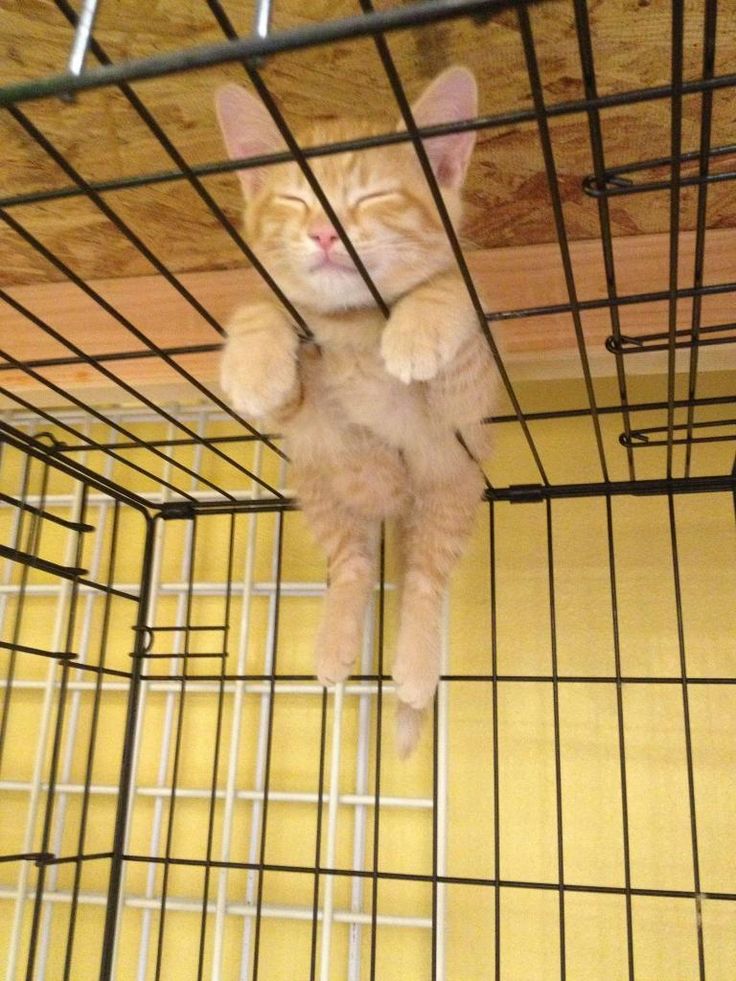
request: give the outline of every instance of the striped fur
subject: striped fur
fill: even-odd
[[[365,285],[353,269],[313,269],[317,247],[309,232],[326,217],[295,163],[241,175],[246,199],[246,231],[251,245],[311,326],[317,345],[299,345],[289,316],[271,299],[252,300],[234,314],[222,360],[222,385],[235,407],[284,431],[291,460],[293,480],[307,519],[328,560],[329,583],[317,645],[317,676],[326,685],[347,678],[360,648],[366,610],[376,578],[381,521],[396,518],[401,530],[403,566],[400,622],[392,669],[400,701],[396,744],[402,756],[411,752],[419,738],[421,716],[436,694],[440,660],[440,613],[450,574],[466,542],[483,489],[482,473],[455,436],[459,429],[472,454],[481,459],[489,451],[487,431],[479,421],[492,410],[495,381],[491,359],[412,147],[396,146],[312,159],[313,170],[391,311],[387,322],[376,308]],[[245,155],[244,146],[278,149],[279,137],[253,97],[228,90],[218,109],[230,154]],[[428,124],[475,114],[473,77],[458,67],[439,77],[413,107],[418,122]],[[460,222],[460,190],[473,142],[466,133],[461,141],[446,138],[429,153],[453,222]],[[303,145],[327,143],[355,135],[357,122],[316,125],[304,138]],[[332,254],[349,266],[346,250],[337,242]]]

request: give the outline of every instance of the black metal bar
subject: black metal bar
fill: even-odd
[[[377,658],[376,737],[373,815],[372,866],[369,872],[371,880],[371,921],[370,944],[370,981],[376,980],[379,867],[381,773],[382,745],[384,653],[385,608],[386,539],[385,527],[382,523],[379,558],[379,581],[377,635]]]
[[[695,901],[695,923],[697,939],[700,981],[705,981],[705,960],[703,935],[700,869],[697,826],[695,781],[692,748],[692,731],[690,721],[690,715],[687,661],[683,618],[682,591],[674,498],[670,495],[668,499],[668,510],[674,586],[678,643],[680,667],[685,749],[688,787],[688,795]]]
[[[4,493],[0,491],[0,504],[5,504],[23,510],[70,530],[89,532],[95,530],[94,526],[87,524],[81,526],[73,521],[54,514],[47,510],[40,509]]]
[[[612,633],[614,651],[619,759],[622,815],[622,834],[627,936],[627,961],[629,981],[635,981],[633,927],[633,918],[631,892],[631,871],[626,760],[625,720],[623,698],[619,623],[618,612],[618,597],[612,506],[610,497],[606,499],[607,538],[609,571],[611,594]]]
[[[662,479],[647,479],[601,483],[550,485],[522,485],[505,488],[494,488],[492,494],[486,493],[487,498],[492,500],[525,503],[539,502],[546,499],[618,495],[630,495],[637,496],[676,493],[721,492],[729,492],[733,490],[736,480],[733,475]]]
[[[594,429],[603,480],[609,479],[602,434],[598,417],[595,393],[584,336],[570,249],[563,210],[556,165],[548,121],[545,112],[545,103],[534,39],[528,12],[526,6],[520,6],[517,11],[526,65],[537,122],[538,132],[545,169],[556,234],[580,361]]]
[[[669,276],[668,323],[669,337],[667,367],[667,398],[668,402],[667,417],[668,433],[666,473],[668,478],[673,477],[673,434],[675,389],[678,269],[681,203],[680,198],[680,159],[682,139],[682,96],[684,25],[684,0],[672,0],[671,53],[672,97],[670,102],[671,118],[671,173],[669,247]]]
[[[67,694],[69,674],[69,661],[63,660],[60,665],[56,697],[56,713],[49,764],[46,799],[39,851],[43,853],[49,853],[56,798],[56,787],[67,704]],[[30,981],[34,978],[41,912],[43,908],[46,865],[41,864],[38,871],[30,930],[26,978]],[[66,616],[64,648],[69,652],[74,642],[77,608],[78,583],[73,581],[70,590],[70,596]],[[88,487],[82,484],[78,508],[79,515],[78,523],[83,524],[87,503]],[[77,532],[75,546],[75,560],[78,566],[81,562],[84,545],[83,533]]]
[[[706,0],[704,40],[703,78],[710,79],[714,77],[715,31],[716,21],[714,17],[718,0]],[[604,180],[616,182],[625,175],[638,172],[662,168],[671,168],[673,159],[669,156],[663,156],[605,168]],[[736,154],[736,144],[730,144],[714,147],[710,146],[710,141],[706,140],[706,155],[709,161],[724,156],[729,157]],[[680,164],[699,162],[702,170],[702,142],[700,150],[680,153]],[[584,181],[584,191],[591,196],[596,196],[595,175],[588,175]],[[657,189],[669,189],[669,182],[661,184]],[[624,181],[621,190],[627,192],[629,181]],[[702,171],[696,182],[708,175]],[[613,184],[612,194],[617,190],[617,183]],[[688,179],[683,177],[683,186]],[[608,193],[607,188],[600,193]]]
[[[316,870],[311,866],[303,866],[272,863],[230,862],[214,861],[209,863],[210,867],[238,870],[302,874],[312,877],[317,872],[321,875],[370,878],[375,874],[379,879],[397,881],[432,883],[434,877],[430,874],[396,872],[388,870],[361,870],[352,868],[320,867]],[[441,884],[495,888],[497,884],[502,888],[526,889],[558,892],[559,882],[519,880],[500,880],[478,877],[438,875],[437,882]],[[578,883],[564,883],[565,892],[605,895],[625,895],[625,889],[620,886],[597,885]],[[631,887],[632,896],[684,899],[695,899],[696,893],[691,890],[657,889]],[[736,892],[701,892],[701,899],[728,902],[736,901]],[[164,858],[125,853],[124,860],[130,862],[163,864]],[[171,856],[168,863],[188,867],[202,867],[205,863],[203,859],[193,859]]]
[[[36,81],[17,83],[0,90],[0,107],[35,99],[97,88],[128,81],[135,81],[245,60],[259,61],[273,54],[354,38],[369,37],[381,32],[416,27],[479,12],[489,14],[516,6],[521,0],[426,0],[397,8],[391,8],[368,15],[355,16],[300,26],[261,38],[255,36],[217,43],[88,70],[81,76],[63,74]]]
[[[95,363],[115,361],[142,360],[158,357],[158,351],[149,349],[144,350],[111,352],[83,356],[73,356],[27,360],[23,361],[24,365],[33,369],[48,367],[73,366],[88,363],[88,358]],[[185,355],[195,353],[213,353],[221,349],[221,344],[202,344],[174,347],[165,347],[160,350],[167,356]],[[14,370],[13,364],[0,364],[0,372]]]
[[[6,212],[0,212],[0,218],[32,247],[125,329],[152,350],[176,372],[210,400],[253,434],[261,436],[254,428],[173,359],[169,357],[113,305],[61,260],[23,226]],[[147,406],[190,436],[195,434],[186,425],[126,382],[103,365],[96,362],[82,350],[26,308],[5,291],[0,289],[0,298],[50,336],[85,360],[88,364],[138,401]],[[234,467],[278,496],[278,492],[266,485],[234,460],[215,447],[211,447],[212,452]],[[4,359],[13,361],[17,367],[31,373],[22,363],[3,352]],[[282,455],[280,450],[261,437],[275,453]],[[54,387],[51,382],[38,376],[49,387]],[[72,396],[66,393],[67,398],[74,402]]]
[[[318,783],[317,790],[314,877],[311,917],[310,968],[310,981],[315,981],[317,974],[317,939],[318,933],[319,911],[320,876],[318,870],[321,864],[321,855],[323,812],[326,747],[327,712],[327,689],[323,687],[321,695],[321,711],[320,734],[318,756]],[[325,972],[325,967],[321,964],[321,971]]]
[[[273,291],[287,310],[291,313],[303,337],[311,337],[311,332],[301,316],[291,302],[280,289],[258,258],[196,175],[134,90],[128,84],[122,83],[118,86],[133,108],[158,141],[162,148],[177,166],[180,172],[234,243]],[[76,23],[76,14],[66,0],[55,0],[57,6],[72,24]],[[96,58],[105,66],[111,63],[106,53],[98,43],[94,40],[91,47]],[[221,334],[222,329],[215,325]]]
[[[186,704],[190,636],[188,628],[192,621],[194,570],[196,554],[198,525],[194,521],[187,525],[186,565],[187,577],[183,650],[179,657],[183,666],[179,684],[173,758],[171,768],[171,780],[164,850],[165,861],[161,885],[156,948],[155,981],[160,981],[162,976],[163,958],[163,946],[166,922],[168,890],[170,866],[168,862],[172,847],[179,775],[182,755],[182,746],[184,719]],[[145,652],[141,652],[140,659],[153,656]]]
[[[704,270],[709,165],[711,153],[710,143],[711,139],[713,92],[704,92],[701,97],[701,114],[699,172],[704,181],[698,188],[693,284],[696,288],[702,286]],[[710,78],[714,76],[717,19],[717,0],[706,0],[703,49],[703,78]],[[703,329],[701,325],[702,303],[700,296],[696,296],[693,300],[691,327],[694,345],[690,353],[688,380],[688,398],[694,399],[697,388],[698,356],[697,342]],[[688,442],[685,453],[684,476],[690,476],[692,457],[691,446]],[[687,417],[689,439],[692,435],[692,428],[694,420],[694,410],[689,406]]]
[[[489,596],[491,623],[490,631],[491,651],[491,673],[493,677],[491,693],[493,718],[492,724],[493,774],[493,834],[494,874],[496,881],[494,892],[494,973],[495,981],[501,981],[501,892],[499,883],[501,878],[500,779],[499,728],[498,719],[498,648],[497,603],[496,535],[495,508],[493,501],[489,501]]]
[[[586,0],[574,0],[576,29],[585,95],[589,103],[587,114],[590,143],[597,186],[603,186],[605,171],[605,162],[602,131],[599,112],[592,104],[597,97],[597,85],[591,33]],[[621,337],[621,328],[617,300],[617,287],[611,223],[607,199],[601,196],[598,202],[598,214],[612,332],[617,341]],[[616,355],[616,371],[620,401],[623,409],[623,420],[626,433],[630,432],[627,383],[623,360]],[[630,479],[635,479],[634,457],[631,450],[627,450],[627,460]]]
[[[679,424],[672,427],[672,433],[686,431],[687,435],[682,439],[672,438],[668,426],[651,427],[633,430],[631,436],[633,449],[649,448],[669,444],[690,446],[696,443],[702,443],[723,442],[736,440],[736,431],[719,435],[703,436],[692,435],[694,431],[725,426],[736,427],[736,419],[718,420]],[[664,440],[651,439],[650,434],[669,433],[668,438]],[[618,440],[623,443],[626,434],[621,433]]]
[[[190,631],[215,629],[223,631],[220,670],[220,677],[217,693],[217,703],[212,774],[210,793],[206,853],[207,861],[211,860],[213,851],[218,780],[225,697],[224,676],[230,635],[236,522],[236,514],[231,514],[229,524],[226,579],[223,625],[215,627],[203,627],[191,626]],[[209,894],[209,882],[210,870],[209,865],[205,870],[202,894],[202,910],[200,924],[200,935],[198,969],[198,981],[204,981],[204,960],[207,920],[207,909]],[[167,628],[162,627],[153,629],[176,630],[181,629],[176,627]]]
[[[17,662],[16,651],[11,649],[5,681],[5,689],[3,693],[2,710],[0,716],[0,772],[2,772],[6,739],[10,713],[13,684]],[[17,647],[20,639],[26,598],[26,589],[31,566],[22,565],[18,597],[11,638],[11,644]],[[23,460],[20,481],[20,492],[21,500],[25,500],[29,492],[31,476],[31,458],[26,456]],[[17,512],[13,534],[14,550],[20,550],[23,540],[24,523],[29,516],[26,511]],[[30,523],[38,520],[35,514],[30,514]],[[45,487],[45,478],[43,476],[41,500]],[[0,442],[0,450],[4,447]]]
[[[619,678],[614,675],[565,675],[557,674],[558,684],[615,684],[619,682],[629,685],[655,684],[682,685],[681,676],[623,676]],[[226,682],[268,683],[272,680],[279,683],[312,683],[315,687],[315,694],[319,694],[319,686],[313,674],[279,673],[275,675],[250,673],[233,673],[222,676],[218,674],[197,674],[195,681],[200,682],[217,682],[222,678]],[[439,676],[440,681],[449,683],[456,682],[481,684],[504,683],[552,683],[554,676],[542,674],[450,674],[444,673]],[[355,684],[385,685],[393,680],[389,674],[352,674],[350,681]],[[736,675],[732,677],[688,677],[687,685],[701,685],[705,684],[724,685],[736,684]],[[180,681],[182,676],[174,674],[145,675],[144,681]],[[86,670],[99,670],[93,666],[75,663],[74,668]],[[115,672],[106,668],[106,672],[128,677],[125,672]],[[191,681],[193,676],[188,676]]]
[[[278,631],[280,615],[281,577],[283,550],[283,533],[284,515],[280,512],[277,517],[276,538],[276,558],[275,581],[273,645],[271,653],[271,673],[268,677],[269,689],[267,735],[265,763],[265,777],[263,795],[261,822],[261,835],[258,864],[253,866],[258,872],[255,933],[253,953],[252,981],[257,981],[260,964],[260,944],[262,917],[264,878],[264,873],[267,867],[265,861],[271,768],[271,759],[273,736],[273,727],[278,646]]]
[[[28,653],[60,661],[78,659],[78,653],[71,651],[51,651],[36,647],[12,642],[0,641],[0,650],[16,653]],[[8,694],[12,689],[12,680],[7,686]]]
[[[141,680],[142,660],[135,658],[131,672],[118,787],[118,798],[112,847],[113,851],[108,889],[100,968],[100,981],[111,981],[120,904],[126,830],[133,786],[132,781],[134,768],[136,736]],[[141,587],[138,602],[137,625],[143,629],[147,619],[152,586],[153,562],[153,549],[156,531],[156,520],[146,516],[145,541],[141,567]],[[139,629],[135,634],[137,648],[143,653],[145,641],[143,632]]]
[[[689,349],[692,356],[700,348],[709,346],[736,343],[736,337],[732,334],[736,329],[736,323],[721,324],[704,327],[699,326],[700,313],[698,309],[697,322],[690,328],[675,330],[674,349]],[[605,347],[614,353],[624,355],[669,351],[671,344],[669,332],[640,335],[620,335],[619,339],[612,336],[606,339]],[[693,304],[697,303],[700,308],[700,297],[696,297]],[[694,387],[689,395],[690,399],[695,397]],[[726,333],[730,336],[712,336]],[[678,336],[684,340],[677,340]]]
[[[56,456],[50,456],[53,449],[0,419],[0,445],[7,443],[22,451],[28,457],[48,461],[53,468],[74,478],[83,480],[97,490],[108,495],[114,499],[127,503],[139,510],[148,511],[148,503],[145,499],[111,482],[105,482],[103,478],[79,464],[65,461]],[[40,417],[47,419],[55,425],[68,429],[64,423],[40,410],[36,410]],[[16,400],[33,410],[31,404],[14,396]],[[84,435],[74,431],[77,437],[87,439]],[[0,387],[0,393],[5,394],[5,390]]]
[[[77,841],[77,852],[80,857],[84,855],[84,851],[91,796],[90,790],[96,751],[102,691],[103,674],[100,670],[95,681],[92,712],[85,767],[84,785]],[[72,977],[71,969],[82,868],[82,858],[75,863],[74,877],[72,885],[70,910],[65,953],[64,974],[65,981]],[[117,552],[120,521],[120,503],[115,501],[113,513],[107,575],[107,586],[112,588],[115,576],[115,563]],[[99,667],[104,669],[105,665],[111,621],[111,594],[107,592],[103,610],[99,651]]]
[[[557,643],[554,555],[554,543],[552,509],[551,500],[546,500],[546,524],[550,634],[550,644],[552,679],[553,728],[555,772],[556,830],[559,918],[559,941],[560,975],[561,981],[566,981],[566,928],[564,887],[565,883],[564,860],[564,844],[562,794],[562,771]]]
[[[409,135],[439,216],[458,269],[476,313],[480,326],[495,362],[500,378],[515,411],[526,441],[542,480],[546,483],[547,477],[542,461],[500,353],[492,334],[481,302],[428,157],[423,144],[399,75],[384,37],[378,32],[373,39],[407,131]],[[374,15],[372,0],[359,0],[366,17]],[[487,479],[484,474],[486,485],[490,486]]]

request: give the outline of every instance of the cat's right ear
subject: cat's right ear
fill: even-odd
[[[273,120],[261,101],[240,86],[230,83],[219,88],[215,94],[215,108],[227,151],[231,159],[248,158],[271,154],[285,149],[285,144]],[[262,184],[266,174],[266,168],[255,167],[237,171],[246,198],[251,197]]]

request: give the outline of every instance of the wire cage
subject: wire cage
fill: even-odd
[[[734,46],[728,3],[654,3],[659,47],[651,85],[605,74],[607,45],[631,47],[646,4],[456,0],[394,4],[314,4],[314,14],[206,0],[179,4],[166,49],[124,42],[120,10],[96,10],[57,0],[16,10],[20,64],[2,78],[3,131],[24,162],[3,178],[0,399],[0,654],[2,658],[0,932],[6,978],[510,979],[730,979],[736,974],[736,672],[734,395],[728,310],[736,287],[728,208],[736,80],[720,54]],[[280,289],[241,236],[233,195],[235,164],[180,149],[189,119],[169,114],[174,91],[196,101],[225,76],[254,86],[282,131],[288,149],[265,163],[295,158],[308,176],[313,157],[403,140],[467,128],[489,147],[471,197],[494,184],[493,154],[519,134],[531,173],[510,194],[520,241],[542,199],[554,289],[541,299],[523,255],[512,250],[513,297],[504,303],[448,220],[445,227],[502,379],[484,507],[445,606],[443,671],[431,721],[416,757],[400,763],[392,742],[393,690],[388,653],[396,617],[394,546],[388,528],[360,663],[348,683],[326,692],[313,675],[312,644],[325,577],[323,560],[305,532],[277,434],[260,433],[225,402],[210,373],[239,284],[222,299],[202,286],[198,270],[249,267],[278,294]],[[324,63],[346,84],[373,57],[387,114],[384,136],[308,148],[294,138],[287,102],[271,91],[271,66],[285,63],[307,105],[322,89]],[[486,65],[510,50],[521,96],[501,92],[474,120],[418,131],[404,82],[414,61],[432,44],[438,53]],[[106,170],[84,165],[98,133],[84,130],[85,105],[109,95],[128,156]],[[540,377],[514,357],[514,338],[530,337],[564,336],[569,371]],[[662,222],[641,251],[627,250],[627,217],[655,200]],[[148,274],[138,306],[115,289],[115,266]],[[67,47],[78,29],[69,70],[49,65],[40,37]],[[613,133],[623,125],[646,152],[623,155]],[[181,264],[180,243],[197,250],[201,264]],[[551,74],[558,57],[573,74],[563,84]],[[650,132],[655,120],[667,137],[664,151]],[[75,239],[75,207],[90,219]],[[661,264],[648,272],[658,232]],[[572,149],[588,162],[568,172]],[[344,236],[319,185],[314,190]],[[116,334],[105,347],[102,322]]]

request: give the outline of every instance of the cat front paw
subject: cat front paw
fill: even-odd
[[[418,321],[410,315],[410,311],[397,308],[392,314],[384,329],[381,340],[381,353],[387,372],[406,384],[416,381],[430,381],[452,358],[458,349],[458,340],[453,333],[442,329],[442,325]]]
[[[263,323],[263,311],[256,307],[252,312],[247,308],[237,313],[237,318],[233,323],[221,357],[220,372],[221,387],[236,410],[248,416],[259,417],[266,416],[282,407],[294,394],[297,384],[297,360],[298,338],[291,325],[275,316],[271,324]]]

